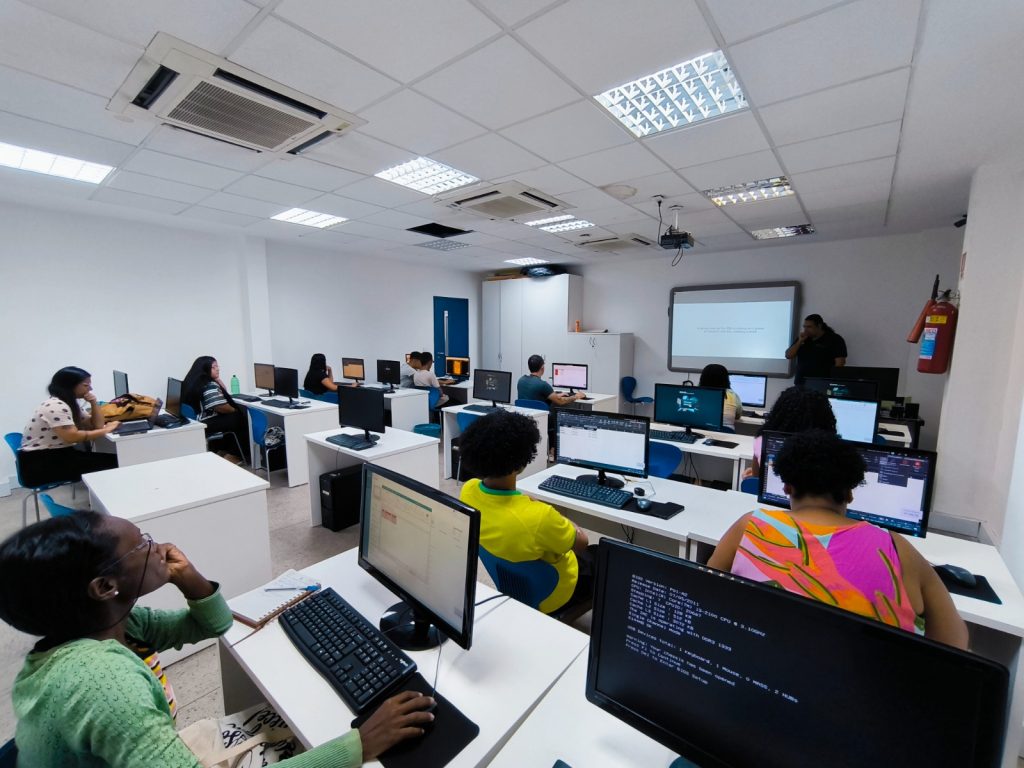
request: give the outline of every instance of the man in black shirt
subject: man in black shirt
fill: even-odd
[[[802,330],[797,340],[787,349],[785,354],[787,359],[796,359],[796,369],[795,384],[800,386],[807,377],[828,377],[833,367],[842,367],[846,364],[847,350],[844,339],[825,323],[822,317],[816,313],[805,317]]]

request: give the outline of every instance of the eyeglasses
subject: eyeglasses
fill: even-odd
[[[99,570],[98,574],[102,574],[111,570],[124,560],[133,554],[144,549],[150,549],[155,542],[149,533],[141,533],[142,541],[122,556],[104,566]]]

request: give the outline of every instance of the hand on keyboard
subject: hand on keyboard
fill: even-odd
[[[371,761],[397,743],[409,737],[422,736],[426,725],[433,721],[434,716],[430,710],[436,706],[436,700],[419,692],[405,691],[388,699],[358,728],[361,742],[364,761]]]

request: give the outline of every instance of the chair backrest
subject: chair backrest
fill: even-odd
[[[735,434],[735,428],[724,425],[723,424],[719,431],[723,433]]]
[[[76,510],[58,503],[48,494],[43,493],[38,496],[43,502],[44,506],[52,517],[59,517],[74,514]]]
[[[637,385],[637,382],[635,378],[631,376],[624,376],[621,381],[621,387],[624,398],[629,402],[633,402],[633,395]]]
[[[498,558],[480,546],[479,551],[480,558],[499,591],[535,609],[553,592],[558,582],[558,573],[554,566],[541,560],[514,562]]]
[[[16,456],[22,441],[22,433],[18,432],[5,433],[4,437],[5,441]]]
[[[550,411],[550,406],[548,402],[532,399],[521,398],[514,401],[515,406],[518,407],[549,411]]]
[[[683,452],[679,447],[658,441],[651,441],[649,455],[648,474],[656,477],[667,478],[675,471],[683,457]]]
[[[312,391],[306,389],[300,388],[299,391],[299,396],[303,398],[310,399],[319,399],[321,396],[312,392]]]
[[[740,491],[748,494],[757,495],[759,491],[759,477],[745,477],[741,482]]]
[[[258,446],[265,446],[265,436],[268,422],[266,413],[255,408],[248,409],[253,440]]]
[[[195,409],[190,405],[184,402],[180,403],[180,411],[182,416],[190,420],[196,420],[197,417]]]
[[[428,407],[431,411],[435,408],[440,398],[442,393],[439,388],[428,388]]]
[[[16,768],[18,752],[13,737],[0,748],[0,768]]]
[[[460,432],[466,430],[475,420],[481,416],[481,414],[465,411],[461,411],[456,414],[456,419]]]

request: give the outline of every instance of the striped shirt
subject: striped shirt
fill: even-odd
[[[210,381],[202,392],[201,401],[201,407],[202,411],[200,419],[205,420],[217,415],[215,408],[219,406],[228,404],[227,398],[224,392],[216,382]]]

